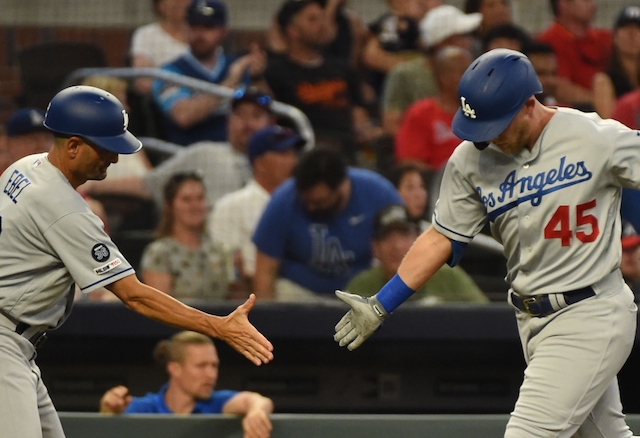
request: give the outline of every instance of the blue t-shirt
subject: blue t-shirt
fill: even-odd
[[[227,137],[226,128],[227,115],[229,111],[228,105],[221,105],[202,121],[188,128],[182,128],[175,124],[170,113],[177,102],[194,96],[197,92],[189,88],[160,80],[155,80],[153,84],[153,95],[156,102],[165,115],[165,128],[168,141],[182,145],[188,145],[200,141],[225,141]],[[210,71],[204,66],[189,52],[170,63],[162,66],[162,70],[183,75],[217,84],[223,81],[228,74],[229,67],[236,58],[219,51],[214,68]],[[249,84],[248,74],[242,79],[245,85]]]
[[[128,414],[143,413],[174,414],[167,406],[165,400],[165,395],[168,384],[163,385],[158,393],[148,393],[142,397],[134,397],[124,412]],[[198,401],[193,409],[192,414],[218,414],[222,413],[224,405],[239,392],[228,390],[216,390],[208,400]]]
[[[258,250],[273,258],[280,260],[279,276],[290,280],[312,291],[322,294],[333,294],[335,290],[343,288],[352,277],[359,272],[370,267],[372,259],[371,244],[374,216],[379,209],[390,204],[404,204],[393,185],[377,173],[368,170],[349,168],[348,173],[352,190],[350,198],[345,208],[333,218],[323,221],[315,221],[307,215],[304,205],[298,198],[294,179],[289,179],[274,192],[257,226],[253,238]]]

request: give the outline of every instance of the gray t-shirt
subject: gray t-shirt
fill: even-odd
[[[228,143],[201,142],[188,146],[182,151],[165,161],[144,176],[143,181],[152,194],[157,206],[163,206],[163,193],[164,187],[170,177],[179,172],[198,171],[202,172],[208,203],[211,208],[217,200],[224,195],[240,189],[251,179],[251,169],[247,155],[235,149]]]
[[[62,173],[49,162],[46,153],[26,157],[11,165],[0,177],[0,185],[3,189],[0,199],[0,311],[18,320],[32,325],[59,326],[70,313],[74,282],[82,292],[87,293],[133,274],[134,270],[105,232],[103,223],[90,209],[80,194],[76,192]]]

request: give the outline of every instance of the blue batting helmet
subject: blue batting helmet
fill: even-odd
[[[128,115],[121,102],[111,94],[99,88],[88,86],[73,86],[64,89],[56,94],[48,105],[43,124],[46,128],[55,133],[70,136],[78,136],[103,149],[120,154],[133,154],[141,149],[142,143],[132,134],[127,130],[129,121]]]
[[[478,143],[490,141],[503,132],[529,98],[533,95],[542,92],[542,86],[530,61],[524,54],[513,50],[505,49],[494,49],[480,56],[467,68],[460,81],[458,89],[458,96],[460,100],[460,107],[455,114],[452,125],[452,132],[460,138]]]

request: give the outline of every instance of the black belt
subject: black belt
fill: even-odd
[[[513,305],[521,311],[529,314],[534,317],[545,317],[563,308],[581,301],[596,295],[592,287],[588,286],[583,288],[562,293],[539,295],[527,297],[522,297],[513,291],[511,294],[511,300]]]
[[[0,311],[0,325],[5,327],[24,337],[26,339],[36,348],[41,346],[47,338],[45,331],[41,329],[39,330],[35,327],[23,322],[18,322],[12,317],[7,315],[3,312]]]
[[[21,322],[16,325],[15,332],[23,336],[27,339],[33,344],[34,348],[37,348],[43,345],[47,338],[46,332],[37,332],[33,334],[29,337],[26,336],[25,332],[32,327],[31,325]]]

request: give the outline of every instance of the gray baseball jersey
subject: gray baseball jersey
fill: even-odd
[[[620,238],[620,187],[640,188],[640,134],[612,120],[602,120],[596,115],[560,108],[551,119],[530,151],[526,148],[514,156],[506,155],[493,144],[483,151],[477,150],[471,142],[464,142],[457,148],[447,164],[438,202],[433,217],[433,224],[439,232],[454,240],[468,242],[479,232],[487,220],[495,238],[504,245],[508,266],[507,280],[516,292],[525,295],[530,295],[569,291],[594,284],[618,268],[621,253]]]
[[[84,294],[135,273],[133,269],[105,232],[101,220],[91,212],[87,204],[60,171],[49,162],[46,153],[26,157],[13,164],[0,177],[0,187],[4,189],[0,197],[0,311],[18,320],[31,325],[59,326],[71,310],[74,282]]]
[[[558,109],[547,124],[531,150],[526,148],[514,155],[507,155],[493,145],[480,152],[469,142],[463,142],[455,151],[447,165],[433,219],[434,228],[451,239],[468,243],[489,220],[492,233],[504,246],[508,269],[507,280],[519,295],[533,295],[571,291],[590,286],[597,294],[545,317],[537,318],[519,310],[516,314],[523,351],[527,365],[517,401],[505,431],[505,437],[572,437],[578,431],[580,437],[631,437],[632,433],[624,421],[616,377],[631,351],[635,334],[637,308],[618,268],[621,252],[620,236],[621,232],[620,215],[621,187],[640,188],[640,135],[619,123],[569,109]]]

